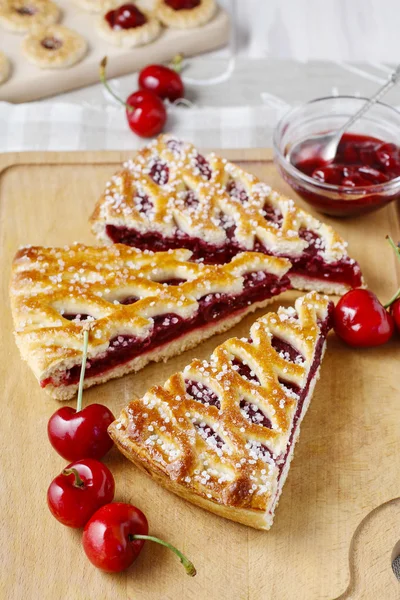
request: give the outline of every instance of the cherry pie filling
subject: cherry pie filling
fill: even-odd
[[[125,29],[123,30],[131,29],[142,26],[147,22],[146,16],[132,3],[126,3],[113,10],[108,11],[104,18],[112,29],[117,30]]]
[[[366,187],[387,182],[400,176],[400,147],[392,143],[385,142],[374,137],[350,133],[345,133],[341,138],[335,158],[329,162],[324,161],[318,153],[320,148],[316,148],[313,154],[308,153],[306,158],[302,156],[302,150],[300,146],[296,159],[293,163],[296,168],[319,182],[341,186],[352,187]]]
[[[180,230],[172,237],[165,237],[160,233],[155,231],[141,232],[121,226],[107,224],[106,229],[107,236],[115,243],[121,243],[144,250],[150,250],[155,252],[166,251],[170,249],[186,248],[193,252],[192,260],[201,260],[208,264],[223,264],[228,262],[239,253],[248,250],[242,247],[231,237],[224,246],[218,246],[212,245],[199,238],[191,237]],[[321,247],[318,247],[320,238],[312,231],[305,229],[299,231],[299,236],[308,241],[309,245],[300,256],[283,255],[292,262],[293,266],[290,273],[310,279],[325,279],[330,282],[334,282],[352,287],[358,287],[362,285],[361,271],[356,263],[349,257],[345,257],[336,262],[329,263],[324,260],[320,253]],[[257,241],[252,251],[268,254],[274,254]]]
[[[198,300],[199,307],[197,311],[191,318],[185,319],[177,314],[169,313],[157,316],[153,319],[154,323],[153,329],[148,337],[143,339],[132,335],[119,335],[111,339],[107,350],[99,356],[87,361],[85,378],[95,377],[127,363],[136,357],[177,339],[191,331],[202,328],[239,313],[253,303],[266,300],[290,288],[290,282],[287,276],[279,277],[263,271],[258,271],[245,274],[243,290],[240,294],[232,295],[221,293],[209,293]],[[81,365],[75,365],[64,372],[58,377],[50,377],[41,381],[41,386],[45,387],[50,384],[60,386],[76,385],[79,381]],[[83,321],[94,318],[86,314],[63,314],[69,320]],[[125,304],[131,304],[139,299],[131,296],[120,303]],[[183,281],[179,279],[172,279],[163,284],[176,285]]]
[[[248,250],[239,244],[235,237],[235,224],[233,218],[221,213],[219,220],[220,226],[225,229],[227,239],[224,245],[220,246],[211,244],[198,237],[190,236],[178,228],[172,236],[164,236],[158,231],[141,231],[131,228],[109,224],[106,225],[106,234],[115,243],[121,243],[144,250],[149,250],[157,252],[172,249],[185,248],[191,250],[193,254],[192,259],[210,264],[228,263],[238,253]],[[299,232],[299,236],[308,242],[308,246],[300,256],[280,255],[290,260],[293,265],[291,273],[308,279],[325,280],[354,288],[362,285],[361,271],[356,262],[347,256],[336,262],[326,262],[320,252],[325,248],[322,239],[313,231],[303,228]],[[168,183],[169,177],[168,165],[154,158],[151,165],[149,174],[155,183],[162,186]],[[226,186],[226,190],[230,196],[244,204],[248,201],[248,194],[241,182],[231,179]],[[137,194],[134,200],[137,210],[149,219],[154,208],[151,199],[144,194]],[[204,156],[197,154],[193,159],[193,166],[205,180],[211,179],[211,170]],[[282,214],[267,202],[262,210],[264,218],[279,228],[283,219]],[[193,191],[189,189],[182,201],[188,210],[195,211],[198,201]],[[269,254],[274,254],[257,239],[253,251]],[[175,153],[180,154],[180,145],[172,139],[168,144]]]
[[[321,155],[321,148],[318,144],[314,147],[305,149],[301,143],[291,155],[290,162],[299,171],[316,181],[315,186],[294,175],[282,170],[282,174],[291,186],[305,199],[325,213],[340,216],[346,216],[370,212],[400,197],[398,181],[400,174],[400,146],[371,136],[345,132],[341,139],[334,159],[327,162]]]
[[[332,304],[326,321],[319,322],[320,334],[316,344],[314,359],[308,374],[307,380],[303,388],[286,380],[278,379],[282,386],[291,391],[297,402],[288,444],[284,453],[276,457],[267,446],[258,442],[253,443],[253,447],[258,455],[268,462],[274,462],[278,469],[278,484],[282,476],[291,451],[295,434],[303,414],[304,404],[308,396],[311,384],[315,377],[321,361],[324,344],[328,333],[332,326]],[[221,407],[218,396],[209,388],[200,382],[186,380],[186,393],[196,400],[208,406],[213,404],[219,411]],[[255,404],[242,399],[239,404],[242,415],[252,423],[272,429],[272,423],[260,408]],[[274,348],[287,360],[301,364],[304,360],[302,356],[293,346],[274,336],[271,342]],[[233,365],[239,374],[247,380],[258,381],[256,374],[251,370],[249,366],[242,363],[237,359],[233,359]],[[216,432],[208,425],[203,424],[202,438],[216,438]],[[279,484],[270,512],[272,513],[280,492]],[[218,443],[218,448],[222,448],[224,444]],[[211,439],[211,445],[215,445],[213,439]]]

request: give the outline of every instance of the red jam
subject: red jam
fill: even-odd
[[[246,250],[237,243],[233,237],[234,227],[227,233],[229,238],[225,246],[216,246],[205,242],[201,239],[189,236],[179,229],[173,237],[165,237],[155,231],[142,232],[121,226],[107,225],[106,232],[109,238],[115,243],[121,243],[145,250],[151,250],[155,252],[166,251],[170,249],[185,248],[190,249],[193,253],[192,260],[203,260],[208,264],[219,264],[229,262],[235,255]],[[360,267],[347,256],[336,263],[326,263],[319,252],[320,248],[320,238],[310,230],[300,230],[299,235],[308,241],[309,245],[299,257],[286,256],[292,262],[293,266],[290,272],[311,279],[319,279],[326,274],[328,281],[342,284],[352,287],[359,287],[362,283]],[[268,254],[274,254],[258,242],[257,242],[253,251]]]
[[[381,184],[400,176],[400,148],[392,143],[386,143],[375,138],[362,135],[345,133],[341,139],[335,159],[327,164],[316,154],[301,161],[301,147],[299,151],[300,159],[293,163],[299,170],[320,182],[341,186],[352,187],[364,187]]]
[[[19,14],[23,16],[31,16],[37,13],[37,9],[35,7],[31,6],[22,6],[19,8],[15,8],[14,10]]]
[[[384,184],[400,176],[400,147],[392,143],[388,143],[373,137],[357,134],[345,133],[342,137],[335,159],[328,163],[319,156],[319,148],[316,147],[314,155],[307,151],[307,156],[302,156],[301,145],[292,163],[298,170],[320,183],[338,186],[339,189],[331,194],[322,189],[320,194],[305,187],[301,182],[293,180],[290,175],[285,176],[300,195],[326,213],[337,215],[345,215],[371,211],[393,200],[400,195],[400,191],[374,193],[372,186]]]
[[[45,49],[50,50],[57,50],[61,48],[63,44],[62,41],[56,38],[52,37],[46,37],[48,38],[44,38],[41,42],[41,44]]]
[[[192,9],[197,7],[201,4],[201,0],[164,0],[165,4],[166,4],[173,9],[177,11],[185,9],[186,10]]]
[[[133,4],[128,3],[120,6],[114,10],[108,11],[104,17],[112,29],[132,29],[144,25],[147,20],[144,14]]]
[[[211,405],[216,407],[219,411],[221,407],[220,401],[217,395],[207,386],[200,382],[190,380],[186,380],[186,390],[187,394],[193,398],[193,399],[206,405],[207,407]]]
[[[285,275],[281,279],[274,275],[260,271],[250,273],[244,276],[244,287],[242,293],[235,296],[219,293],[206,295],[198,300],[199,308],[196,314],[189,319],[184,319],[176,314],[164,314],[154,318],[154,326],[150,335],[144,339],[128,335],[120,335],[110,341],[108,349],[103,355],[88,362],[85,377],[89,378],[106,372],[130,361],[137,356],[141,355],[180,337],[190,331],[201,328],[228,316],[236,314],[251,304],[265,300],[290,288],[290,281]],[[79,364],[66,371],[58,383],[49,378],[41,382],[41,386],[45,388],[48,384],[59,385],[72,385],[78,383],[81,369]],[[63,316],[68,319],[86,320],[90,316],[85,314],[77,315],[68,314]],[[131,304],[136,300],[132,298],[129,302],[126,301],[122,304]],[[170,280],[169,284],[173,284],[181,280]]]

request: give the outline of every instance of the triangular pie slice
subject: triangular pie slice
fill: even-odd
[[[347,243],[330,227],[315,218],[241,168],[213,154],[204,157],[192,145],[165,134],[140,151],[133,160],[126,162],[121,170],[111,178],[91,217],[93,233],[104,243],[119,242],[142,249],[164,251],[173,248],[187,248],[193,252],[193,259],[211,263],[225,263],[240,251],[255,251],[288,258],[293,264],[289,275],[293,288],[341,294],[352,288],[363,285],[360,267],[347,253]]]
[[[28,247],[21,249],[14,260],[11,287],[11,300],[16,340],[22,354],[42,386],[57,399],[70,399],[77,390],[82,362],[83,328],[90,326],[88,360],[85,377],[85,388],[142,368],[149,362],[164,360],[195,346],[206,338],[226,330],[241,320],[246,314],[266,305],[272,298],[291,286],[286,274],[290,267],[289,260],[248,252],[240,253],[225,265],[208,265],[190,261],[191,252],[185,249],[154,253],[117,244],[105,247],[91,247],[77,244],[70,247],[58,248]]]
[[[313,292],[296,300],[295,307],[281,308],[260,318],[251,326],[249,339],[230,338],[215,349],[209,361],[194,360],[182,371],[171,376],[165,384],[152,387],[143,398],[132,400],[109,429],[110,435],[125,456],[166,488],[189,501],[221,516],[260,529],[269,529],[272,524],[275,510],[287,475],[302,421],[310,403],[326,344],[326,337],[331,325],[332,303]]]

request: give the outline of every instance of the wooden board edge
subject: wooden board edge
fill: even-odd
[[[15,165],[62,164],[60,163],[71,164],[96,164],[119,163],[135,155],[137,149],[120,151],[119,150],[95,151],[31,151],[4,153],[0,153],[0,174],[6,169]],[[219,149],[215,152],[231,161],[250,162],[270,162],[273,158],[273,151],[269,148],[252,148],[250,149]],[[215,150],[205,148],[200,151],[207,153]]]
[[[392,579],[393,575],[390,571],[390,563],[387,558],[393,547],[392,532],[398,530],[400,511],[400,497],[385,503],[374,509],[363,518],[353,535],[349,552],[349,575],[350,583],[348,589],[336,600],[373,600],[380,599],[391,600],[398,596],[374,594],[370,593],[370,588],[364,586],[364,580],[368,575],[368,580],[376,587],[380,581],[386,586],[376,589],[381,592],[389,586],[391,591],[393,583]],[[92,164],[116,164],[130,156],[134,155],[135,151],[73,151],[71,152],[33,152],[13,153],[0,155],[0,173],[8,168],[20,165],[35,165]],[[269,149],[230,150],[221,149],[216,152],[230,159],[242,162],[271,162],[273,152]],[[374,528],[378,518],[388,537],[379,541],[379,549],[370,542],[366,546],[365,541],[372,540],[375,542],[378,537]],[[367,558],[367,563],[360,560],[363,544],[369,549],[369,553],[364,553]],[[391,208],[394,216],[397,209],[394,203]],[[364,596],[360,591],[360,581],[363,586]],[[394,225],[399,232],[399,221]],[[376,584],[374,578],[376,573]]]

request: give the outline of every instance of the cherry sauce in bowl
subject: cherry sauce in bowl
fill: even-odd
[[[391,107],[381,103],[374,106],[354,127],[357,132],[350,131],[342,136],[334,161],[326,162],[320,157],[320,146],[302,151],[301,142],[313,135],[337,129],[360,107],[364,99],[348,97],[333,97],[319,99],[292,110],[283,118],[275,129],[274,138],[275,161],[283,177],[301,197],[321,212],[337,216],[348,216],[373,211],[388,203],[400,198],[400,146],[395,141],[400,139],[400,113]],[[289,151],[296,146],[294,153]]]

